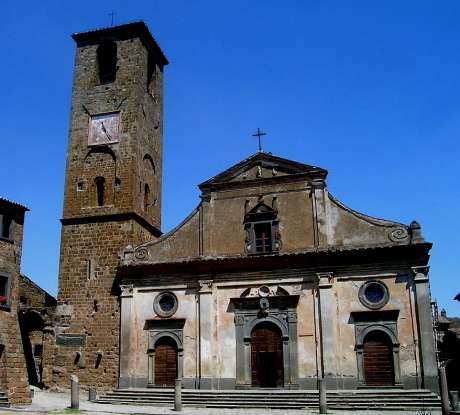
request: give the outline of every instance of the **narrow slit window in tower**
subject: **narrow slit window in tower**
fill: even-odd
[[[149,205],[149,200],[150,192],[148,184],[145,184],[144,191],[144,210],[146,211]]]
[[[97,202],[98,206],[104,206],[104,196],[105,180],[103,177],[99,177],[95,179]]]

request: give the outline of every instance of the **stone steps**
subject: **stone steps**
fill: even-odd
[[[0,407],[10,407],[9,400],[8,402],[8,398],[5,392],[1,391],[0,392]]]
[[[256,390],[230,391],[182,390],[182,402],[183,406],[214,408],[259,408],[282,409],[317,409],[319,404],[318,391],[294,391],[266,389],[258,389]],[[328,391],[327,396],[327,404],[330,409],[361,410],[441,410],[441,399],[432,392],[425,390],[369,389],[365,390],[343,391]],[[103,404],[174,406],[174,389],[152,389],[119,389],[100,397],[97,402]]]

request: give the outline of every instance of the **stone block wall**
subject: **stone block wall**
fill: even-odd
[[[61,241],[57,318],[55,337],[54,359],[51,370],[54,388],[68,389],[69,374],[77,374],[81,385],[109,389],[116,388],[118,379],[119,313],[119,282],[116,277],[116,270],[125,247],[137,245],[161,235],[160,227],[162,163],[162,109],[163,66],[168,63],[143,21],[72,35],[77,44],[68,145]],[[95,123],[96,117],[108,114],[118,120],[118,130],[114,130],[113,137],[105,136],[96,144],[89,139],[89,131],[102,125]],[[100,76],[106,56],[115,58],[114,73],[107,77]]]
[[[20,292],[19,285],[24,216],[28,208],[24,206],[0,197],[0,216],[1,220],[0,247],[0,279],[1,283],[0,318],[0,386],[7,394],[10,404],[14,405],[21,404],[27,404],[31,402],[27,371],[18,318],[18,311]]]
[[[50,295],[40,287],[24,275],[20,275],[19,280],[19,294],[18,315],[21,332],[24,351],[24,356],[27,366],[29,381],[30,384],[38,387],[45,388],[49,387],[51,381],[50,374],[50,366],[53,360],[50,355],[54,353],[54,327],[55,319],[56,299]]]

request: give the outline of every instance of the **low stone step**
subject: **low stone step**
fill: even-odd
[[[183,390],[182,395],[183,405],[194,407],[221,408],[267,408],[278,409],[289,408],[293,409],[318,408],[318,391],[260,390],[225,391]],[[406,409],[417,410],[423,409],[430,410],[439,410],[441,406],[440,398],[431,392],[424,390],[372,390],[336,391],[327,391],[328,407],[332,409],[361,410],[375,409],[396,410],[402,410]],[[112,403],[130,405],[148,405],[169,406],[174,404],[174,389],[155,389],[147,389],[114,390],[99,398],[98,403]]]
[[[6,397],[6,393],[4,391],[0,391],[0,407],[10,407],[9,401],[7,395]]]

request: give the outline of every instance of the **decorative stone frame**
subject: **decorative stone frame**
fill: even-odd
[[[154,371],[155,365],[155,350],[157,341],[165,336],[173,340],[176,345],[177,361],[177,378],[182,380],[183,374],[183,328],[185,324],[185,319],[176,319],[178,320],[151,321],[147,321],[149,333],[149,348],[147,352],[148,360],[148,387],[155,387],[154,383],[155,375]]]
[[[297,314],[296,309],[299,298],[299,295],[293,296],[271,296],[267,298],[270,302],[270,306],[269,310],[261,310],[260,303],[260,297],[236,298],[230,299],[235,307],[236,354],[236,389],[252,389],[251,362],[251,338],[252,331],[257,324],[264,322],[270,322],[276,325],[280,329],[281,335],[283,358],[283,385],[285,389],[299,389],[298,358]]]
[[[358,294],[360,302],[366,307],[372,310],[376,310],[381,308],[385,306],[388,302],[390,297],[388,287],[382,282],[378,280],[367,280],[360,288]],[[370,301],[366,296],[366,290],[372,286],[380,288],[382,291],[383,296],[381,300],[374,302]]]
[[[178,308],[178,300],[176,296],[173,292],[169,291],[163,291],[157,295],[154,301],[153,307],[156,314],[161,317],[166,318],[171,317],[174,315]],[[173,308],[171,310],[167,311],[163,310],[161,307],[160,302],[162,298],[166,297],[167,296],[168,296],[172,298],[174,302]]]
[[[357,355],[358,377],[358,386],[365,387],[364,366],[364,360],[363,356],[364,342],[366,335],[373,331],[382,331],[388,335],[392,343],[393,363],[393,369],[395,385],[402,387],[401,375],[400,371],[399,352],[400,345],[398,340],[397,321],[399,310],[392,310],[384,312],[353,312],[352,316],[355,326],[356,350]]]
[[[244,248],[245,254],[267,254],[279,252],[282,248],[282,243],[279,228],[279,220],[277,219],[278,211],[276,208],[269,206],[263,202],[263,198],[260,196],[259,201],[255,207],[249,211],[245,211],[244,225],[246,233]],[[269,250],[262,252],[256,252],[255,239],[256,241],[256,227],[265,225],[270,230],[270,245]],[[276,198],[274,198],[272,204],[276,206]],[[244,208],[247,209],[247,203]]]

